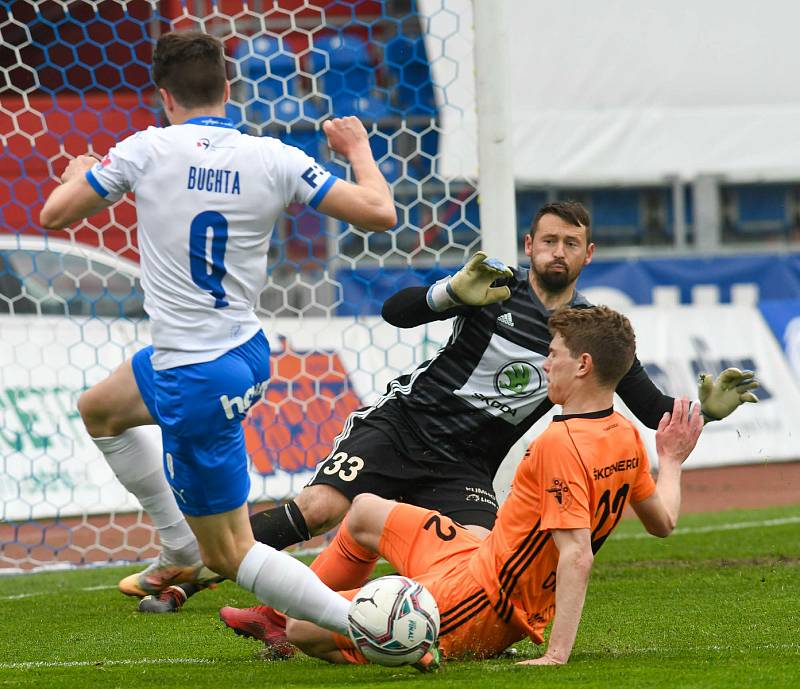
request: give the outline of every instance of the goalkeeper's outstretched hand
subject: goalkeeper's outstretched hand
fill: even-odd
[[[758,388],[760,384],[755,380],[753,371],[743,371],[736,368],[728,368],[719,375],[715,382],[712,375],[704,373],[699,375],[698,392],[702,412],[707,421],[724,419],[742,404],[747,402],[758,403],[758,398],[751,390]]]
[[[511,293],[508,286],[491,287],[492,283],[499,279],[512,277],[512,271],[497,259],[491,259],[482,251],[477,251],[470,259],[465,266],[450,278],[450,288],[457,299],[463,304],[473,306],[484,306],[508,299]]]
[[[508,299],[512,293],[507,285],[492,287],[494,281],[514,276],[511,269],[498,259],[490,258],[482,251],[477,251],[469,260],[465,266],[454,275],[439,281],[430,287],[427,296],[428,305],[433,311],[440,312],[456,306],[485,306]]]

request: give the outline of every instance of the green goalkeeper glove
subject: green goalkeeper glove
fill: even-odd
[[[706,421],[723,420],[742,404],[746,402],[757,403],[758,399],[755,394],[750,391],[760,386],[754,378],[754,371],[742,371],[736,368],[728,368],[720,374],[716,380],[709,374],[703,373],[699,375],[698,392],[702,413]]]
[[[508,299],[512,295],[508,286],[491,287],[492,283],[499,279],[512,277],[512,270],[497,259],[490,258],[482,251],[477,251],[469,260],[465,266],[454,275],[438,282],[431,286],[427,294],[427,302],[432,311],[439,312],[461,305],[484,306]]]

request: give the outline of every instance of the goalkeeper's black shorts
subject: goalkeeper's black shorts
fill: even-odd
[[[358,494],[369,493],[430,509],[438,510],[462,525],[476,525],[491,529],[494,524],[498,507],[492,484],[492,478],[485,468],[466,462],[455,462],[438,454],[419,440],[405,423],[393,417],[391,422],[381,416],[380,410],[373,410],[366,418],[360,418],[354,414],[349,417],[329,456],[319,464],[309,485],[331,485],[351,500]]]

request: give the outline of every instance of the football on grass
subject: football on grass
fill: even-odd
[[[436,642],[439,631],[439,611],[434,598],[426,588],[414,580],[401,576],[394,575],[379,578],[369,582],[354,596],[349,611],[349,633],[353,642],[369,661],[386,666],[396,666],[417,663]]]

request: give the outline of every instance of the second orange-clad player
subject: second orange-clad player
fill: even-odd
[[[703,424],[697,408],[691,411],[687,400],[676,400],[672,414],[664,414],[655,437],[660,465],[657,485],[650,476],[647,453],[633,424],[612,409],[614,387],[632,364],[635,348],[634,333],[627,318],[605,307],[591,309],[561,309],[552,316],[548,325],[554,335],[545,366],[550,400],[562,406],[562,414],[530,445],[515,475],[511,491],[489,536],[484,541],[440,513],[367,495],[357,496],[342,528],[357,546],[379,552],[401,573],[423,583],[435,597],[441,614],[440,649],[445,657],[492,657],[525,636],[541,644],[545,627],[554,620],[547,652],[528,664],[563,664],[568,660],[574,644],[594,556],[620,519],[629,502],[649,532],[665,538],[673,530],[680,510],[680,467],[696,444]],[[306,622],[290,620],[286,630],[290,641],[309,654],[334,662],[366,662],[348,639]]]

